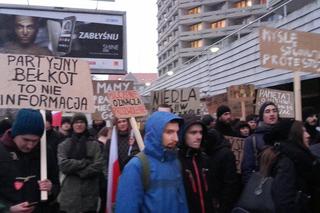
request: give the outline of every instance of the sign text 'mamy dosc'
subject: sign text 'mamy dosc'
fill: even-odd
[[[8,107],[19,108],[28,107],[40,109],[47,109],[61,111],[70,111],[93,112],[93,97],[92,84],[90,76],[90,71],[87,63],[74,58],[63,58],[47,56],[16,55],[10,54],[0,54],[0,65],[3,76],[0,81],[1,83],[0,108]]]

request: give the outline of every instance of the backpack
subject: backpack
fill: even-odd
[[[138,158],[139,158],[141,162],[142,167],[142,171],[141,175],[143,186],[145,192],[149,189],[150,185],[150,168],[149,161],[145,153],[143,152],[140,152],[134,156]]]

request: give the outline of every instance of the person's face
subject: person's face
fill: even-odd
[[[15,32],[18,42],[23,45],[27,45],[31,44],[34,40],[37,32],[37,25],[36,20],[29,16],[16,16],[15,19]]]
[[[195,149],[199,149],[200,147],[203,135],[203,129],[201,125],[199,124],[195,124],[191,126],[187,129],[187,130],[185,134],[185,141],[186,145],[190,147]]]
[[[178,138],[179,124],[177,123],[168,123],[165,127],[162,136],[162,143],[165,148],[170,149],[174,149],[176,146],[178,142]]]
[[[317,124],[317,116],[316,115],[312,115],[308,117],[307,116],[306,123],[307,123],[311,126],[316,126]]]
[[[74,132],[79,134],[84,132],[86,129],[86,124],[85,122],[81,120],[78,120],[74,122],[72,126]]]
[[[275,106],[274,105],[270,105],[268,106],[264,109],[263,118],[264,123],[271,125],[277,123],[278,119],[278,112]]]
[[[40,140],[40,136],[30,134],[26,134],[24,135],[19,135],[13,138],[13,140],[16,145],[20,151],[24,153],[28,153],[30,152],[36,147]]]
[[[307,147],[309,147],[310,134],[308,133],[304,127],[303,128],[303,144]]]
[[[243,127],[241,128],[240,129],[240,134],[245,137],[249,136],[250,130],[248,127]]]
[[[61,129],[65,131],[69,131],[71,127],[71,124],[67,122],[66,122],[61,125]]]
[[[252,120],[247,122],[250,127],[251,130],[255,130],[257,125],[256,121]]]
[[[117,122],[117,129],[122,132],[127,131],[128,131],[129,125],[127,119],[118,119]]]
[[[231,117],[231,113],[229,112],[225,112],[225,113],[221,115],[219,119],[220,119],[221,122],[228,124],[231,122],[232,118]]]

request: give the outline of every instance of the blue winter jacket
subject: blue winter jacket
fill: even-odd
[[[143,151],[146,154],[149,161],[150,173],[150,185],[147,191],[144,191],[142,177],[142,167],[140,159],[135,157],[130,160],[125,167],[119,181],[116,203],[116,213],[141,213],[162,213],[166,212],[179,213],[188,213],[188,208],[181,173],[181,167],[177,158],[177,154],[164,148],[162,144],[162,134],[166,124],[172,120],[177,119],[181,121],[181,118],[171,113],[165,112],[154,112],[147,121],[145,128],[146,133],[144,138],[145,148]]]

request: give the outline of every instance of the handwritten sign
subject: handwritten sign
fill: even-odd
[[[260,32],[259,36],[260,42],[260,59],[262,67],[271,68],[276,68],[289,70],[294,71],[302,71],[316,73],[320,73],[320,65],[319,61],[320,57],[320,34],[279,29],[267,28],[260,28]]]
[[[241,165],[244,147],[244,138],[233,137],[227,136],[223,136],[230,142],[231,146],[231,149],[233,153],[235,156],[236,161],[236,165],[238,173],[241,173]]]
[[[113,115],[111,109],[111,105],[106,95],[106,93],[111,91],[132,90],[133,88],[133,82],[131,81],[93,81],[94,100],[95,102],[95,111],[92,115],[93,120],[105,120],[108,124],[109,122],[110,124],[113,119]]]
[[[280,117],[287,118],[294,118],[295,114],[294,101],[294,94],[293,92],[280,90],[268,89],[264,88],[266,89],[259,89],[257,92],[256,104],[256,108],[255,113],[259,115],[259,110],[262,104],[267,101],[271,101],[275,103],[277,105],[279,112]]]
[[[255,97],[255,86],[251,84],[244,84],[242,85],[233,85],[227,88],[228,101],[234,101],[238,102],[245,101],[252,101]]]
[[[44,109],[57,111],[90,112],[94,112],[92,83],[88,63],[75,58],[64,58],[45,56],[19,55],[9,54],[0,54],[0,68],[2,73],[0,80],[0,108],[27,108]]]
[[[129,90],[127,91],[116,91],[108,92],[107,95],[108,99],[109,99],[111,104],[112,112],[117,118],[126,118],[144,116],[148,113],[142,101],[140,96],[137,91],[133,90]]]
[[[152,111],[156,111],[157,107],[161,104],[166,104],[170,105],[173,110],[173,113],[180,115],[190,114],[197,115],[201,115],[200,96],[199,88],[184,88],[182,89],[162,90],[158,91],[154,91],[151,93],[151,97]]]

